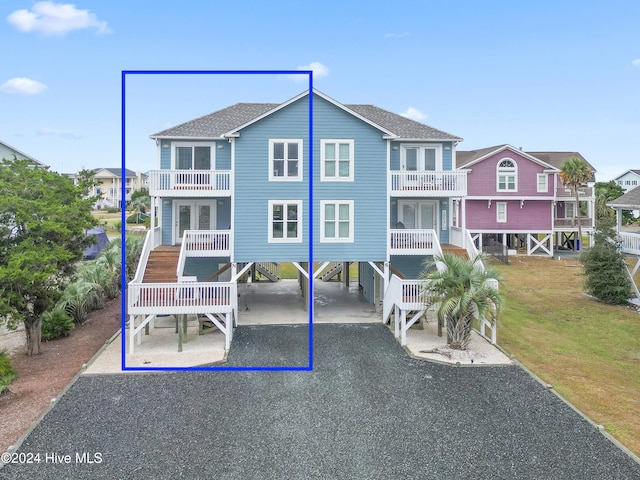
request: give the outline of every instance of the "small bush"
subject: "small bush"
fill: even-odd
[[[42,327],[41,325],[42,340],[51,340],[65,336],[69,336],[75,325],[73,319],[62,310],[58,309],[56,309],[44,313],[42,317]]]
[[[106,209],[107,214],[108,213],[118,213],[120,212],[120,208],[110,207]]]
[[[16,376],[16,374],[11,364],[11,358],[6,350],[0,350],[0,395],[2,395]]]

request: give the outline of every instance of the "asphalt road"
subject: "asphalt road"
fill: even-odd
[[[177,478],[256,479],[470,479],[640,479],[640,467],[591,425],[517,366],[458,368],[410,359],[384,326],[320,324],[315,326],[315,362],[313,371],[221,372],[191,372],[90,376],[81,376],[26,440],[19,451],[25,461],[39,454],[39,463],[6,465],[0,472],[0,478],[172,479]],[[307,365],[307,326],[239,327],[228,365]]]

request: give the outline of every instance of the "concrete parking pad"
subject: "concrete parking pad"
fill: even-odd
[[[22,444],[19,453],[71,455],[71,463],[39,463],[4,466],[0,478],[93,478],[150,478],[311,479],[316,478],[375,479],[379,478],[570,479],[600,478],[613,479],[640,478],[640,466],[593,426],[516,365],[496,367],[452,367],[409,358],[386,327],[379,325],[353,325],[323,324],[315,326],[315,369],[309,372],[185,372],[146,374],[81,376]],[[305,360],[307,328],[280,326],[239,327],[238,336],[245,348],[233,348],[229,356],[230,365],[258,365],[272,362],[274,348],[285,362]],[[76,452],[93,460],[99,452],[101,463],[77,463]]]

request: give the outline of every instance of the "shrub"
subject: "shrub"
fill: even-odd
[[[42,317],[42,327],[41,325],[42,340],[50,340],[65,336],[69,336],[71,332],[75,327],[73,319],[60,309],[56,309],[44,313]]]
[[[587,250],[583,251],[580,258],[584,268],[585,278],[585,291],[601,301],[608,304],[621,305],[627,303],[631,293],[631,284],[627,275],[624,257],[611,240],[616,235],[612,228],[612,220],[601,219],[596,227],[593,246]]]
[[[16,376],[15,370],[12,367],[11,358],[6,350],[0,350],[0,395],[2,395]]]
[[[116,213],[120,212],[120,208],[110,207],[106,209],[107,213]]]

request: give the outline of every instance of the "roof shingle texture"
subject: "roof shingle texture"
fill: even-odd
[[[230,132],[279,106],[279,104],[269,103],[238,103],[223,109],[186,122],[154,134],[150,137],[169,138],[219,138],[224,134]],[[463,139],[453,135],[372,105],[343,105],[348,109],[400,137],[408,139],[437,140],[448,140],[459,141]]]

